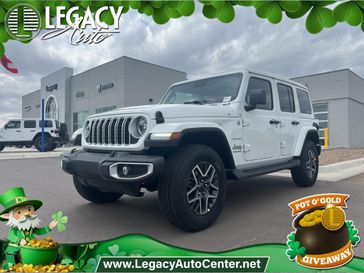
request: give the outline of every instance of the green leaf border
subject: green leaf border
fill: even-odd
[[[345,22],[351,26],[356,27],[360,27],[364,32],[364,0],[328,1],[307,1],[299,0],[265,1],[259,0],[255,1],[249,0],[236,1],[226,0],[201,0],[197,1],[191,0],[172,0],[168,1],[156,0],[151,1],[139,0],[114,0],[110,1],[90,0],[67,0],[63,1],[51,0],[42,1],[32,0],[0,0],[0,58],[5,54],[5,43],[12,39],[7,33],[4,25],[5,13],[14,6],[20,3],[26,3],[32,5],[42,14],[46,5],[51,7],[51,16],[55,15],[54,11],[57,6],[65,6],[67,10],[75,6],[79,6],[83,9],[90,7],[91,11],[96,11],[100,6],[111,5],[117,7],[123,7],[123,14],[131,10],[136,10],[141,14],[152,17],[155,23],[160,24],[165,24],[171,20],[186,16],[190,16],[195,13],[197,3],[203,5],[202,12],[205,17],[209,19],[216,19],[223,23],[229,23],[233,21],[240,8],[249,8],[254,9],[258,17],[265,19],[274,24],[278,24],[285,19],[297,19],[306,16],[305,24],[307,31],[313,34],[320,33],[323,29],[333,27],[339,22]],[[101,19],[107,24],[113,24],[110,14],[104,12]],[[42,26],[44,29],[44,21]]]

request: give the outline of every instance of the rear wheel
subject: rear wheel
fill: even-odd
[[[0,152],[4,150],[5,146],[6,145],[0,144]]]
[[[51,147],[50,147],[49,151],[54,151],[58,146],[58,144],[53,142]]]
[[[53,146],[53,142],[51,137],[47,135],[45,136],[44,137],[44,150],[45,152],[50,151],[52,146]],[[34,147],[35,146],[37,150],[41,152],[42,150],[42,138],[43,137],[39,136],[35,139],[34,143]]]
[[[17,146],[15,147],[20,149],[25,147],[22,145],[15,145]]]
[[[301,165],[292,169],[291,170],[292,177],[295,184],[301,187],[309,187],[313,186],[317,179],[319,168],[319,157],[316,146],[312,141],[306,140],[303,146],[300,159],[301,159]]]
[[[161,210],[163,214],[171,223],[184,230],[189,231],[198,231],[206,228],[213,224],[218,217],[222,209],[225,197],[226,185],[226,180],[224,166],[218,154],[212,149],[206,146],[200,145],[189,145],[183,147],[167,159],[165,172],[159,184],[158,192]]]
[[[30,148],[34,145],[32,144],[28,144],[24,146],[27,148]]]
[[[74,185],[78,193],[85,199],[92,202],[97,204],[101,204],[110,203],[118,200],[118,199],[123,195],[119,193],[107,192],[101,191],[96,188],[87,186],[80,182],[83,178],[77,176],[73,176]]]

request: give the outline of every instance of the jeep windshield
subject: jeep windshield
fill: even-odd
[[[233,74],[198,80],[190,82],[179,84],[172,87],[161,101],[161,104],[211,104],[216,103],[229,102],[235,99],[238,95],[243,75],[242,73]]]

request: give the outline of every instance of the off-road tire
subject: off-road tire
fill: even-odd
[[[80,180],[85,178],[82,178],[77,176],[73,176],[74,185],[78,193],[85,199],[96,204],[104,204],[113,202],[118,200],[118,199],[123,195],[119,193],[107,192],[101,191],[96,188],[87,186],[81,183]]]
[[[202,230],[212,225],[218,217],[223,207],[226,190],[226,178],[224,166],[222,161],[218,154],[211,148],[203,145],[187,145],[180,148],[167,159],[164,174],[158,185],[158,193],[161,210],[163,215],[174,225],[184,230],[191,232]],[[208,166],[212,165],[215,171],[217,177],[218,193],[216,195],[215,203],[209,208],[205,214],[198,214],[192,209],[188,202],[188,186],[191,182],[190,178],[196,166],[201,163]],[[200,207],[202,207],[200,199]]]
[[[44,138],[44,152],[50,151],[52,146],[53,146],[53,141],[51,137],[47,135],[45,135]],[[42,137],[38,135],[34,141],[34,145],[36,149],[40,152],[42,151]]]
[[[301,162],[300,166],[291,169],[291,174],[294,182],[297,186],[304,187],[310,187],[314,185],[317,179],[319,168],[319,157],[316,145],[310,140],[306,140],[303,146],[300,158]]]
[[[54,151],[58,146],[58,144],[54,142],[53,142],[51,147],[50,147],[49,151]]]
[[[5,145],[0,144],[0,152],[4,150],[5,146]]]

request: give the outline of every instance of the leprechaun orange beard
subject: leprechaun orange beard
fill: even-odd
[[[13,211],[11,211],[10,214],[9,221],[8,219],[7,225],[14,228],[18,228],[20,230],[28,230],[32,228],[37,228],[39,225],[41,221],[38,217],[37,215],[33,214],[34,215],[24,216],[19,219],[15,219]]]

